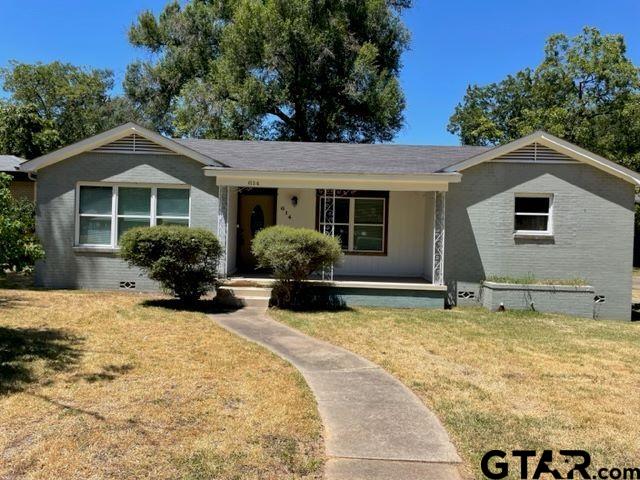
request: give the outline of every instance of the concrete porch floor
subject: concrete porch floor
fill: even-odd
[[[321,284],[327,284],[336,287],[346,288],[369,289],[398,290],[447,291],[446,285],[436,285],[423,278],[417,277],[362,276],[342,276],[336,275],[333,280],[323,279],[317,276],[312,277],[309,282]],[[264,273],[243,273],[230,275],[223,283],[227,286],[254,286],[267,287],[272,285],[274,278]]]

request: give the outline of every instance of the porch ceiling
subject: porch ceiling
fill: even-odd
[[[217,177],[217,185],[224,186],[275,188],[323,188],[398,191],[447,191],[449,183],[456,183],[460,182],[462,175],[458,173],[391,174],[309,173],[287,172],[273,172],[249,170],[241,170],[212,167],[204,167],[205,176]]]

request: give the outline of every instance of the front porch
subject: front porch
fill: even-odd
[[[211,175],[216,174],[219,191],[218,231],[225,250],[221,274],[230,285],[248,284],[262,286],[272,282],[267,276],[258,274],[247,260],[251,240],[260,228],[277,225],[314,229],[335,235],[341,242],[345,254],[343,261],[319,278],[310,280],[323,290],[340,296],[350,305],[422,307],[443,307],[446,295],[444,276],[444,229],[445,197],[449,182],[457,181],[459,177],[437,177],[390,179],[322,179],[317,176],[293,179],[285,175],[252,173],[252,180],[242,177],[221,175],[220,170],[212,170]]]

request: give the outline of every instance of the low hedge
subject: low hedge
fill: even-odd
[[[186,302],[193,302],[216,287],[218,263],[223,250],[215,234],[203,229],[178,226],[157,226],[130,229],[121,238],[121,256],[129,265],[141,268],[150,278],[159,282],[163,289]]]

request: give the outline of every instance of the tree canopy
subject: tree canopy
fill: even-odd
[[[401,55],[408,45],[408,33],[400,18],[401,11],[410,6],[410,0],[209,0],[192,0],[182,7],[177,1],[168,4],[158,17],[148,11],[141,14],[129,32],[130,43],[153,54],[152,60],[135,62],[128,67],[125,83],[125,92],[157,129],[165,133],[200,137],[280,139],[284,140],[370,142],[391,140],[402,125],[405,100],[398,79]]]
[[[570,38],[563,34],[552,35],[547,41],[542,63],[534,69],[528,68],[508,76],[502,81],[484,86],[471,85],[450,119],[448,130],[458,135],[464,144],[479,145],[493,145],[508,142],[540,129],[565,139],[635,169],[640,168],[640,70],[627,58],[625,42],[621,35],[602,35],[596,28],[585,28],[580,35]]]
[[[44,252],[34,233],[35,227],[35,207],[33,203],[27,200],[17,199],[12,196],[9,187],[13,177],[0,172],[0,275],[4,275],[6,269],[18,271],[22,271],[32,267],[36,261],[44,256]]]
[[[0,79],[3,89],[11,95],[6,100],[0,100],[0,153],[11,154],[27,158],[32,158],[98,133],[114,126],[136,118],[135,113],[127,99],[110,97],[109,92],[113,86],[113,74],[110,70],[86,69],[60,62],[28,64],[13,61],[8,68],[0,69]]]

